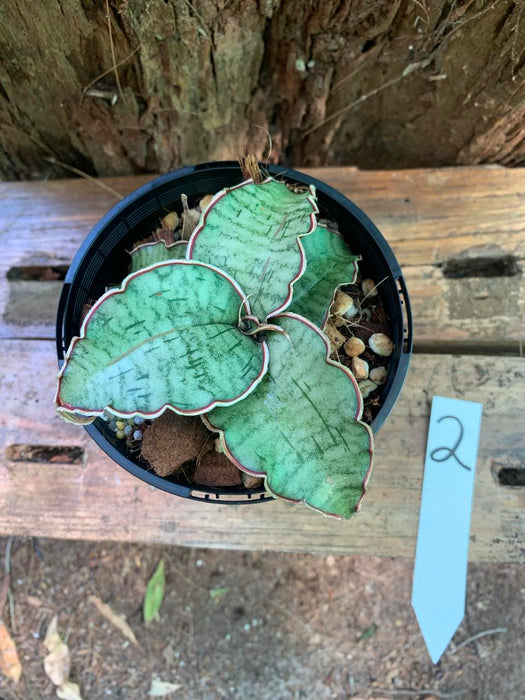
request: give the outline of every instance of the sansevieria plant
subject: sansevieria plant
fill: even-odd
[[[59,376],[55,401],[58,413],[70,422],[89,423],[106,411],[116,417],[153,419],[170,410],[183,415],[200,415],[209,429],[219,433],[222,450],[244,472],[264,477],[267,490],[276,497],[304,503],[326,514],[346,519],[359,508],[372,465],[372,431],[361,419],[363,401],[356,381],[349,369],[329,358],[330,345],[323,331],[337,287],[356,281],[357,262],[340,235],[318,224],[315,188],[298,191],[270,177],[259,183],[249,180],[215,194],[188,241],[167,245],[163,242],[140,245],[133,251],[131,273],[118,288],[109,290],[94,304],[69,348]]]

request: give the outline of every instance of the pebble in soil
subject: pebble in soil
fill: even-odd
[[[387,371],[384,366],[380,366],[372,369],[369,374],[369,378],[379,386],[384,384],[387,379]]]
[[[369,374],[369,366],[367,361],[357,357],[353,357],[351,367],[354,375],[357,380],[367,379]]]
[[[373,333],[370,337],[368,342],[370,347],[375,354],[383,357],[387,357],[391,355],[393,351],[394,347],[393,343],[389,337],[384,333]]]
[[[388,374],[388,365],[394,346],[391,340],[392,330],[390,322],[385,312],[381,292],[381,284],[362,271],[354,284],[343,286],[337,293],[331,308],[331,313],[325,331],[331,342],[332,353],[331,357],[351,369],[358,380],[358,385],[364,400],[364,408],[362,418],[366,423],[371,423],[381,407],[381,385],[385,384]]]
[[[357,357],[363,353],[366,349],[365,343],[360,339],[356,337],[350,337],[344,344],[344,350],[347,355],[352,358]]]

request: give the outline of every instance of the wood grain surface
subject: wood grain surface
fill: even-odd
[[[523,468],[525,460],[525,366],[519,350],[525,335],[523,319],[525,236],[525,170],[483,167],[393,172],[361,172],[347,167],[307,171],[344,192],[371,216],[394,249],[406,277],[413,307],[416,350],[407,382],[394,412],[377,437],[374,471],[361,514],[342,524],[300,507],[278,502],[242,505],[203,504],[165,495],[124,472],[102,453],[82,429],[64,423],[54,415],[52,403],[56,370],[53,323],[61,281],[17,280],[13,268],[67,266],[84,236],[117,198],[95,184],[81,180],[0,184],[0,235],[3,243],[0,264],[0,346],[2,353],[0,428],[0,533],[153,542],[233,548],[413,556],[430,404],[434,393],[484,402],[484,413],[473,514],[470,556],[473,561],[516,561],[523,557],[525,487],[499,485],[498,472],[505,467]],[[513,275],[451,279],[443,273],[449,260],[499,257],[511,260]],[[58,461],[52,454],[47,462],[18,461],[12,445],[80,446],[84,451],[80,463]],[[123,195],[151,178],[112,178],[104,181]]]
[[[400,171],[361,171],[351,168],[331,168],[304,170],[343,192],[371,217],[392,247],[403,269],[412,300],[415,343],[435,344],[434,351],[448,342],[479,343],[497,353],[509,348],[516,349],[525,336],[525,278],[522,274],[525,256],[525,169],[508,169],[494,166]],[[3,253],[0,262],[1,278],[12,268],[21,265],[67,264],[90,229],[118,199],[92,182],[73,179],[46,182],[0,183],[0,233]],[[0,337],[53,337],[53,302],[60,287],[26,282],[26,287],[17,295],[13,285],[0,284]],[[516,273],[510,276],[446,278],[443,267],[447,261],[480,257],[493,261],[509,255],[515,262]],[[149,180],[151,176],[105,178],[103,182],[124,196]],[[44,305],[38,300],[43,293],[50,302]],[[36,308],[32,309],[31,300],[35,298]]]

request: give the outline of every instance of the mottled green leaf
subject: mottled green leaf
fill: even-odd
[[[224,190],[215,196],[189,241],[187,258],[216,265],[231,275],[249,297],[253,314],[261,320],[286,308],[290,303],[293,285],[306,269],[304,252],[299,238],[314,231],[316,207],[314,188],[299,194],[293,192],[283,183],[270,179],[261,184],[254,184],[251,180],[235,187]]]
[[[359,420],[362,409],[362,401],[355,380],[347,368],[328,359],[328,341],[319,329],[301,317],[286,313],[273,319],[286,333],[269,332],[267,338],[270,354],[268,373],[252,394],[238,404],[227,408],[217,408],[204,417],[211,428],[221,430],[221,439],[226,453],[242,470],[266,477],[266,488],[275,495],[293,501],[301,501],[327,514],[348,518],[359,507],[371,468],[372,436],[370,428]]]
[[[159,612],[163,599],[165,591],[165,572],[164,561],[161,559],[152,576],[148,581],[143,604],[143,616],[146,623],[150,622]]]
[[[341,235],[326,228],[318,225],[313,233],[302,240],[306,255],[307,265],[304,275],[294,284],[293,299],[287,310],[298,314],[310,320],[319,328],[323,328],[328,316],[330,307],[337,287],[343,284],[350,284],[354,282],[357,275],[357,261],[360,256],[352,255],[347,245]]]
[[[185,259],[187,247],[187,242],[183,241],[179,241],[168,246],[162,241],[142,244],[138,246],[131,251],[131,271],[132,273],[150,266],[154,264],[170,260],[181,260]]]
[[[266,371],[267,347],[242,334],[238,328],[238,312],[244,296],[242,291],[224,272],[200,263],[173,260],[127,276],[120,289],[106,293],[91,310],[82,326],[81,337],[73,340],[60,375],[56,399],[58,409],[66,420],[72,410],[77,415],[98,416],[108,407],[113,414],[124,416],[139,414],[146,417],[159,416],[167,406],[182,414],[200,414],[215,404],[222,405],[238,401],[253,389]]]

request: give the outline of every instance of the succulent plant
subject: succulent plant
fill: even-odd
[[[245,473],[264,477],[267,490],[279,498],[304,503],[321,512],[345,519],[359,508],[371,468],[372,432],[361,419],[363,400],[351,370],[329,358],[331,345],[323,331],[334,296],[340,285],[355,282],[358,258],[351,254],[341,236],[317,223],[316,190],[294,191],[283,182],[269,178],[258,184],[251,179],[220,192],[208,203],[189,241],[166,245],[163,241],[139,245],[132,253],[132,271],[119,288],[111,289],[94,304],[69,348],[59,376],[55,404],[63,419],[86,424],[106,412],[120,418],[154,418],[170,410],[183,415],[200,415],[209,429],[218,432],[223,452]]]

